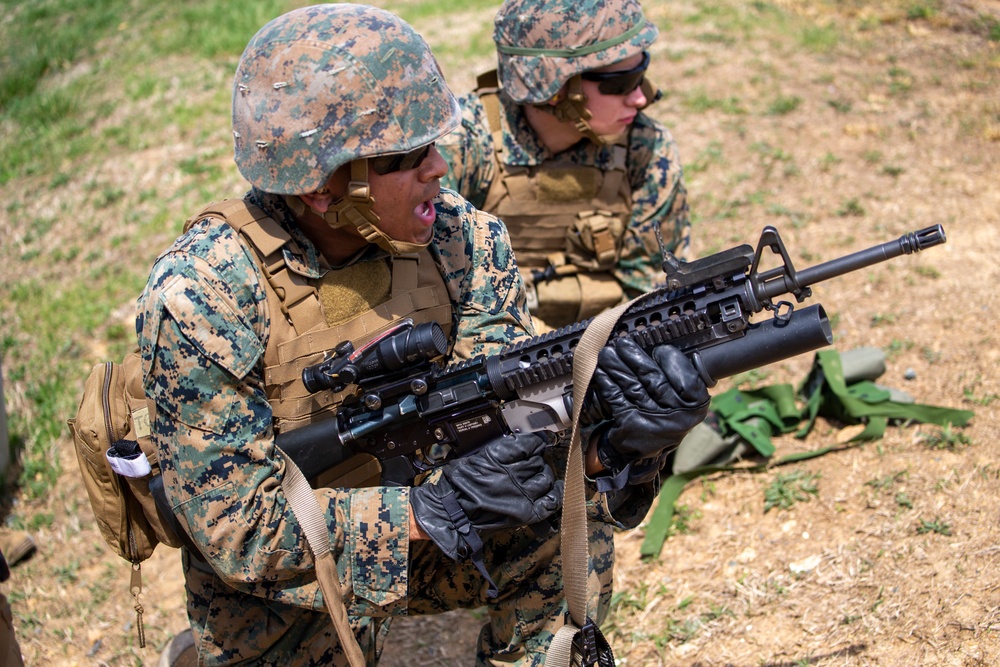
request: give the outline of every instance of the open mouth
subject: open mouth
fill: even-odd
[[[429,225],[433,224],[436,218],[436,211],[431,200],[424,201],[413,210],[415,214],[424,224]]]

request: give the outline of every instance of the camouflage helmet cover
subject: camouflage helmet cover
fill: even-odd
[[[318,190],[338,168],[352,160],[409,151],[437,140],[458,125],[460,108],[426,42],[401,18],[378,8],[347,3],[313,5],[286,13],[263,26],[249,43],[241,57],[234,80],[232,116],[236,163],[242,175],[260,190],[278,194],[301,194]]]
[[[613,64],[631,57],[648,48],[658,36],[657,26],[645,18],[638,0],[506,0],[499,10],[494,22],[494,41],[497,47],[500,80],[506,93],[517,103],[542,104],[554,97],[569,79],[582,72]]]

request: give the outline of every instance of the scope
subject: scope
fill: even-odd
[[[303,370],[302,378],[308,392],[315,393],[324,389],[340,391],[364,378],[371,378],[394,372],[408,366],[422,363],[443,355],[447,352],[448,342],[443,330],[437,322],[429,322],[413,326],[411,322],[400,326],[373,340],[357,351],[349,341],[336,346],[333,356]]]

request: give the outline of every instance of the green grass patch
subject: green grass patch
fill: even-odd
[[[961,431],[955,428],[951,424],[947,424],[939,430],[926,434],[921,434],[921,440],[926,447],[935,450],[944,450],[955,451],[971,444],[970,438]]]
[[[695,38],[705,43],[732,44],[745,41],[753,37],[762,35],[770,37],[776,34],[787,35],[794,31],[797,20],[772,3],[760,0],[746,3],[700,3],[695,10],[684,18],[686,25],[702,27],[704,31],[696,34]]]
[[[975,20],[975,27],[977,31],[985,35],[988,40],[995,42],[1000,42],[1000,18],[987,14],[982,14]]]
[[[718,141],[711,141],[707,147],[698,153],[695,158],[684,165],[685,172],[691,173],[695,173],[707,171],[712,165],[724,165],[725,161],[722,142]]]
[[[904,95],[910,92],[915,84],[915,79],[911,72],[903,68],[894,66],[889,69],[889,91],[890,95]]]
[[[838,30],[832,25],[825,26],[805,26],[802,30],[799,40],[800,45],[810,51],[818,53],[826,53],[831,51],[837,46],[840,41],[840,36]]]
[[[916,530],[918,534],[924,534],[933,533],[948,536],[952,536],[952,526],[938,517],[931,520],[919,519],[919,523]]]
[[[113,311],[139,295],[146,274],[118,267],[109,269],[98,279],[89,280],[85,277],[72,283],[56,284],[43,280],[27,279],[9,286],[3,293],[4,307],[18,327],[16,332],[4,327],[2,345],[5,379],[20,386],[23,399],[18,410],[8,414],[8,426],[12,447],[21,453],[22,468],[18,482],[29,498],[39,498],[47,494],[60,475],[59,458],[52,450],[58,439],[66,433],[66,419],[75,412],[82,379],[93,361],[77,342],[81,332],[96,331],[104,340],[111,356],[120,356],[134,345],[134,331],[111,317]]]
[[[62,72],[75,62],[94,53],[95,47],[105,36],[113,33],[130,7],[128,0],[90,0],[83,11],[79,3],[72,0],[40,0],[36,2],[5,3],[5,18],[0,36],[3,45],[0,58],[0,109],[7,110],[14,101],[30,96],[38,90],[41,81],[47,76]]]
[[[941,6],[940,1],[930,0],[931,1],[921,0],[909,4],[906,8],[906,18],[909,20],[922,20],[929,19],[940,12]]]
[[[764,496],[765,500],[764,509],[765,513],[775,508],[786,510],[800,502],[808,502],[812,496],[818,496],[817,480],[821,477],[820,473],[812,473],[804,469],[800,469],[787,473],[778,473],[765,490]]]
[[[107,155],[107,144],[131,151],[143,149],[157,141],[150,129],[176,123],[184,127],[217,126],[218,109],[200,104],[192,112],[183,107],[192,95],[177,95],[181,109],[155,103],[145,111],[150,117],[134,117],[107,124],[124,87],[126,100],[143,100],[166,94],[175,79],[161,70],[164,59],[174,56],[207,60],[223,58],[231,72],[249,39],[264,23],[294,6],[289,0],[269,0],[247,4],[216,1],[137,5],[123,0],[93,0],[84,11],[75,3],[68,0],[14,3],[0,32],[3,44],[0,60],[0,120],[5,130],[0,137],[0,185],[22,176],[58,171],[63,163]],[[223,107],[228,106],[229,86],[212,79],[201,86],[220,87]],[[197,89],[196,82],[180,81],[180,86]],[[98,133],[91,128],[102,125]]]
[[[908,477],[908,470],[904,469],[895,473],[867,481],[865,485],[877,491],[886,492],[891,490],[899,483],[905,481]]]
[[[173,54],[194,55],[209,59],[220,57],[238,58],[251,38],[266,23],[296,6],[288,0],[259,0],[248,3],[210,1],[204,2],[183,1],[178,3],[151,5],[148,10],[149,15],[142,20],[157,27],[151,36],[151,45],[156,52],[164,55]]]
[[[767,111],[767,115],[786,115],[796,110],[802,104],[802,98],[794,95],[789,96],[779,95],[768,104]]]
[[[1000,400],[1000,396],[991,393],[982,395],[977,395],[975,386],[965,386],[963,389],[963,399],[967,402],[985,407],[990,405],[995,401]]]
[[[867,213],[857,198],[852,198],[842,203],[842,204],[836,211],[836,215],[839,217],[862,217]]]
[[[699,90],[683,97],[682,102],[683,106],[688,110],[695,113],[703,113],[707,111],[717,110],[729,115],[745,115],[747,112],[740,99],[735,96],[722,97],[722,98],[713,97],[704,90]]]

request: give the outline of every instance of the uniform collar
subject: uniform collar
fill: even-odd
[[[320,278],[333,268],[340,269],[360,261],[366,261],[388,256],[388,253],[372,244],[342,264],[331,268],[309,238],[304,235],[296,222],[293,214],[285,202],[282,196],[263,192],[254,188],[246,195],[245,199],[261,208],[287,232],[293,241],[282,246],[285,264],[290,271],[307,278],[314,279]]]
[[[548,157],[547,151],[538,139],[536,134],[529,124],[522,106],[514,101],[501,90],[499,97],[501,104],[501,122],[504,156],[504,163],[522,166],[538,166]]]

